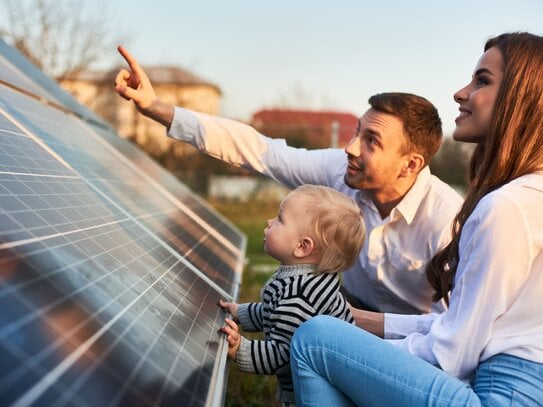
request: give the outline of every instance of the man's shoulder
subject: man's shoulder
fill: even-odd
[[[419,221],[414,221],[416,225],[436,231],[440,231],[447,226],[454,218],[462,206],[463,198],[460,192],[434,175],[431,175],[428,179],[417,210],[415,217]]]
[[[427,197],[441,204],[455,208],[459,208],[463,202],[462,191],[461,187],[454,187],[448,184],[436,176],[432,174],[429,179],[427,193]]]

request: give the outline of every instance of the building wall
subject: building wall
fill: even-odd
[[[115,128],[122,137],[132,139],[146,151],[155,157],[162,157],[172,151],[182,155],[191,148],[179,146],[172,148],[172,141],[166,137],[164,127],[140,114],[132,103],[122,98],[115,92],[113,83],[114,79],[113,74],[109,73],[101,76],[95,75],[90,78],[70,79],[65,80],[60,84],[63,88],[71,93],[80,102],[95,112]],[[156,83],[151,79],[158,97],[167,103],[214,115],[220,114],[221,93],[219,88],[211,84],[182,84]]]

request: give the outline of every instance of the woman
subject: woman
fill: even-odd
[[[291,351],[291,363],[298,406],[339,406],[343,405],[376,406],[417,406],[429,405],[452,406],[537,406],[543,403],[543,243],[543,62],[543,38],[527,33],[510,33],[490,39],[468,85],[454,95],[460,111],[453,136],[454,140],[477,143],[470,167],[470,184],[464,204],[455,220],[452,242],[428,265],[428,278],[436,290],[435,300],[446,297],[449,309],[440,315],[406,316],[407,323],[416,329],[401,339],[382,340],[363,330],[328,317],[317,317],[302,325],[294,335]]]

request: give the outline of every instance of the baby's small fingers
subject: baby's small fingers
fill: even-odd
[[[225,321],[226,324],[232,329],[236,331],[238,331],[238,327],[236,323],[232,320],[228,318],[226,318]]]

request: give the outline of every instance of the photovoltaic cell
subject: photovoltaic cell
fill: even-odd
[[[216,305],[220,298],[236,300],[245,249],[245,237],[197,196],[132,145],[116,136],[108,127],[94,120],[84,120],[71,112],[20,90],[20,86],[0,85],[0,405],[95,406],[220,405],[224,396],[226,375],[225,344],[218,332],[225,315]],[[0,75],[5,83],[5,72],[14,70],[14,64],[1,63]],[[27,68],[16,75],[31,83],[31,71]]]

